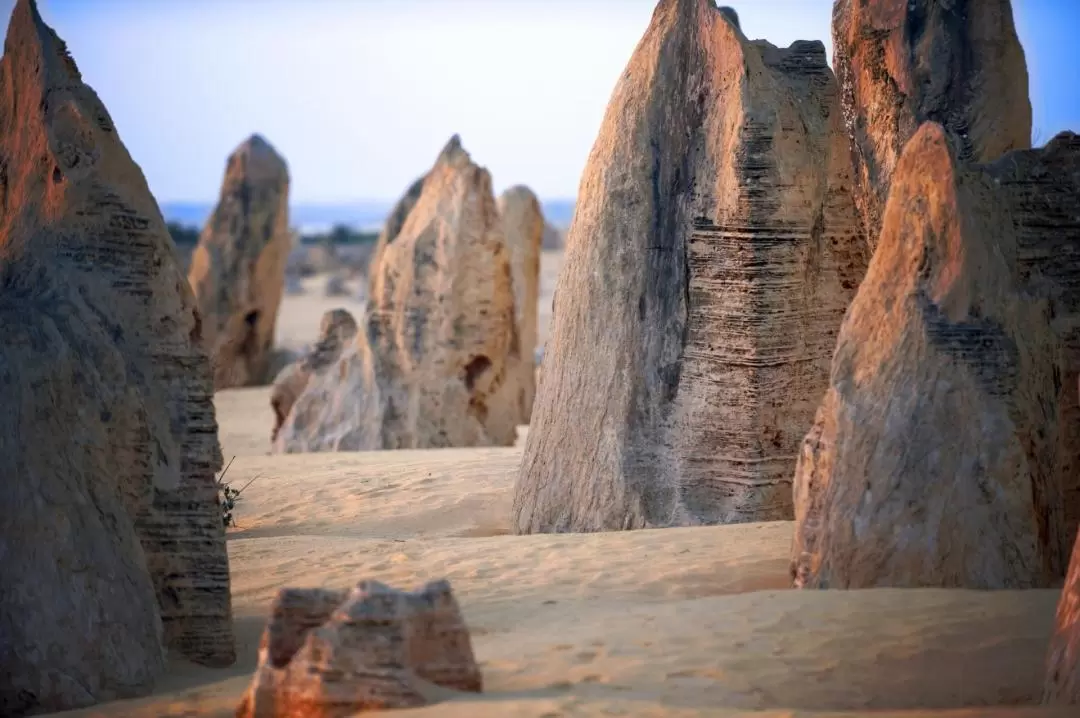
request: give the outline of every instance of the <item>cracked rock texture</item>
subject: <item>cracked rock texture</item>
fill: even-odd
[[[1025,55],[1016,34],[1010,0],[836,0],[833,11],[834,68],[840,83],[843,109],[851,137],[856,183],[856,200],[872,252],[881,229],[881,218],[893,173],[904,145],[924,121],[938,122],[957,137],[960,160],[984,163],[995,159],[1012,150],[1030,148],[1032,120]]]
[[[0,419],[0,564],[0,715],[25,715],[71,708],[148,692],[164,665],[165,646],[201,664],[223,665],[235,660],[224,531],[214,477],[221,464],[209,363],[199,346],[199,318],[190,289],[176,262],[174,246],[141,171],[128,154],[105,107],[83,80],[64,43],[44,24],[33,0],[19,0],[13,10],[0,69],[0,315],[6,337],[0,352],[0,400],[6,408]]]
[[[289,178],[286,164],[266,140],[256,134],[245,141],[229,156],[219,201],[201,235],[192,259],[188,279],[197,299],[203,319],[203,339],[213,363],[215,389],[261,384],[273,378],[268,373],[277,315],[284,292],[286,266],[292,243],[288,222],[288,200]]]
[[[260,645],[259,662],[252,683],[236,712],[237,718],[345,718],[361,711],[417,707],[431,703],[429,686],[473,693],[482,692],[482,678],[472,650],[469,634],[448,582],[434,581],[416,593],[401,592],[375,581],[363,581],[350,592],[321,589],[282,589],[272,607],[271,616]]]
[[[913,587],[1020,588],[1053,586],[1063,573],[1073,535],[1065,529],[1064,480],[1059,456],[1063,357],[1060,338],[1051,330],[1052,302],[1024,268],[1021,234],[1028,230],[1042,233],[1044,224],[1018,204],[999,176],[1009,157],[985,168],[962,163],[962,145],[936,123],[925,124],[908,144],[895,171],[878,248],[843,325],[833,361],[831,384],[803,446],[795,477],[796,529],[791,567],[796,586],[823,588]],[[1076,194],[1065,205],[1076,208]]]
[[[387,242],[373,272],[369,298],[360,333],[332,369],[312,376],[277,435],[275,451],[291,452],[513,445],[519,416],[517,364],[520,360],[509,253],[487,170],[475,165],[454,135],[422,182],[422,191],[396,234]]]
[[[540,204],[535,194],[527,187],[520,185],[505,190],[496,202],[502,219],[510,257],[521,360],[518,364],[519,377],[515,381],[519,388],[520,423],[529,424],[536,388],[536,375],[534,358],[538,336],[541,248],[545,229],[545,223]]]
[[[864,246],[851,197],[851,165],[836,86],[820,42],[797,42],[785,50],[745,38],[735,23],[708,0],[662,0],[614,92],[582,178],[523,461],[515,491],[513,519],[517,532],[585,531],[791,519],[791,479],[799,447],[827,385],[829,363],[843,314],[865,270]]]
[[[321,320],[318,339],[309,353],[281,370],[273,384],[270,403],[275,417],[275,423],[270,441],[276,440],[279,431],[297,398],[303,393],[312,375],[334,365],[344,349],[354,341],[358,330],[357,322],[349,312],[343,309],[336,309],[325,312]]]
[[[1080,534],[1078,534],[1072,553],[1072,558],[1056,614],[1056,630],[1052,639],[1048,658],[1047,673],[1043,699],[1045,704],[1080,705]]]

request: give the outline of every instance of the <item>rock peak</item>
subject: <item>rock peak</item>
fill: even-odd
[[[463,162],[472,162],[468,153],[463,147],[459,133],[455,133],[444,146],[439,155],[436,164],[443,163],[455,164]]]
[[[24,53],[30,52],[35,55],[33,65],[35,73],[41,73],[44,87],[81,81],[81,75],[71,56],[65,43],[44,21],[39,12],[36,0],[18,0],[12,12],[5,41],[4,56],[12,58],[12,64],[18,67],[26,68],[31,65]]]

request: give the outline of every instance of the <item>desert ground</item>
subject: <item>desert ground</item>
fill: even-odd
[[[433,578],[449,578],[463,610],[486,682],[484,695],[446,695],[444,702],[398,715],[449,718],[599,716],[846,716],[971,717],[1075,716],[1075,708],[1036,708],[1058,591],[990,592],[935,590],[794,591],[788,588],[788,553],[793,525],[788,522],[596,534],[509,536],[509,511],[521,447],[476,449],[269,456],[269,389],[224,390],[216,399],[224,457],[236,457],[225,479],[234,487],[245,486],[228,539],[240,660],[227,670],[211,670],[173,659],[170,673],[152,697],[64,713],[69,716],[231,716],[256,664],[257,646],[272,596],[282,586],[344,587],[370,577],[401,588],[414,588]],[[324,298],[319,291],[324,279],[311,277],[303,294],[286,297],[277,328],[279,345],[298,349],[314,340],[321,313],[337,306],[360,312],[361,298]],[[541,341],[546,337],[560,254],[547,251],[542,268]]]

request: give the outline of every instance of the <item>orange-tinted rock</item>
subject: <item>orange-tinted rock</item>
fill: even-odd
[[[856,183],[855,195],[871,250],[876,244],[891,179],[904,145],[924,121],[940,122],[958,138],[958,154],[962,161],[989,162],[1012,150],[1031,147],[1032,117],[1025,57],[1015,30],[1010,0],[836,0],[833,11],[834,66],[840,83],[845,116],[851,136]]]
[[[1056,614],[1056,628],[1048,656],[1047,674],[1043,699],[1045,704],[1080,705],[1080,534],[1078,534],[1072,553],[1071,562]]]
[[[235,660],[224,531],[214,475],[221,465],[209,362],[199,346],[199,318],[191,291],[178,266],[174,245],[143,175],[124,147],[103,103],[84,82],[65,45],[43,21],[33,0],[18,0],[12,14],[0,68],[0,314],[6,340],[0,348],[0,400],[6,408],[0,421],[0,677],[0,714],[15,716],[72,708],[148,692],[163,669],[166,646],[199,663],[226,664]]]
[[[1047,202],[1038,213],[1025,212],[1003,181],[1003,167],[1013,166],[1013,154],[988,167],[966,166],[960,159],[960,143],[937,124],[927,123],[908,143],[894,173],[878,248],[842,327],[833,362],[831,385],[804,442],[795,478],[796,528],[791,569],[797,586],[822,588],[911,587],[1023,588],[1051,586],[1062,576],[1072,538],[1065,529],[1064,486],[1060,457],[1061,341],[1050,325],[1054,314],[1045,286],[1030,275],[1038,268],[1021,269],[1030,245],[1050,242],[1046,220],[1077,201]],[[1043,163],[1028,159],[1036,178]],[[1019,239],[1027,232],[1042,235],[1043,239]]]
[[[481,692],[483,682],[460,610],[446,581],[432,582],[416,593],[398,591],[374,581],[363,581],[350,592],[319,589],[285,589],[278,594],[260,646],[258,669],[235,715],[240,718],[344,718],[361,711],[416,707],[429,703],[422,682],[457,691]]]

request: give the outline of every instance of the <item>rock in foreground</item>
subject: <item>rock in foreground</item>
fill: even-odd
[[[844,112],[850,127],[856,173],[856,199],[871,249],[876,245],[889,186],[902,149],[924,121],[940,122],[959,139],[958,154],[962,161],[989,162],[1012,150],[1030,147],[1032,117],[1025,57],[1014,27],[1010,0],[962,0],[946,3],[939,0],[836,0],[833,12],[834,67],[841,84]]]
[[[0,350],[0,472],[0,715],[15,716],[67,709],[148,692],[164,667],[165,646],[200,663],[219,665],[235,660],[230,603],[228,563],[214,476],[221,465],[209,363],[199,347],[199,322],[192,293],[178,267],[173,242],[142,174],[125,149],[105,107],[83,80],[64,43],[45,25],[33,0],[18,0],[11,18],[0,70],[0,309],[5,338]]]
[[[1070,542],[1065,533],[1059,426],[1062,358],[1059,339],[1051,329],[1051,306],[1019,272],[1017,239],[1025,218],[1014,210],[992,169],[964,168],[958,146],[940,125],[925,124],[907,145],[894,174],[878,249],[843,325],[834,358],[831,385],[806,438],[795,477],[796,523],[792,570],[796,586],[825,588],[912,587],[1022,588],[1051,586],[1063,572]]]
[[[260,135],[252,135],[229,156],[219,202],[204,229],[192,259],[189,281],[198,301],[203,323],[203,339],[213,361],[215,389],[261,384],[272,378],[267,375],[278,311],[284,292],[286,267],[292,244],[288,223],[288,199],[289,177],[285,162]]]
[[[482,678],[472,650],[470,637],[447,581],[432,582],[416,593],[398,591],[374,581],[362,581],[351,592],[320,589],[282,589],[271,610],[271,617],[260,644],[259,663],[253,681],[236,712],[237,718],[344,718],[361,711],[415,707],[429,704],[427,684],[451,690],[479,693],[482,688]]]
[[[358,338],[332,369],[313,376],[280,430],[274,449],[286,452],[394,449],[513,445],[519,416],[516,366],[520,358],[509,257],[488,171],[474,164],[455,135],[423,182],[421,193],[395,237],[385,245],[374,269],[366,313]]]
[[[1056,614],[1056,631],[1051,643],[1047,669],[1047,676],[1044,694],[1044,703],[1066,705],[1080,705],[1080,534],[1078,534],[1072,553],[1072,559]]]
[[[829,361],[843,314],[866,267],[851,196],[850,162],[836,88],[821,42],[798,42],[786,49],[746,39],[730,16],[706,0],[662,0],[613,95],[586,168],[569,235],[543,370],[515,495],[513,522],[518,532],[583,531],[786,519],[792,517],[791,480],[798,448],[827,385]]]

